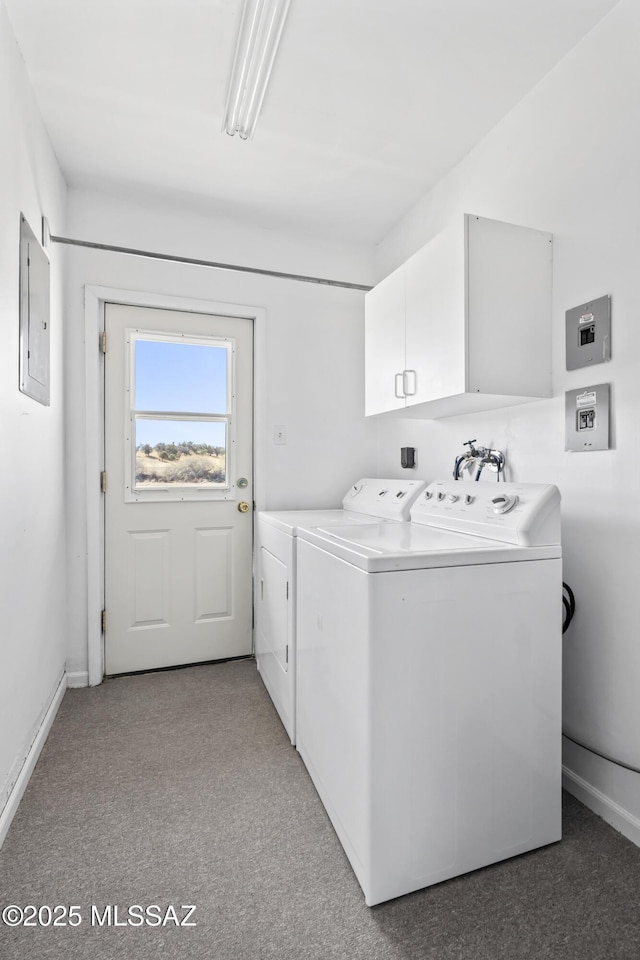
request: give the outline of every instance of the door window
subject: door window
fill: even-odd
[[[230,462],[233,446],[233,375],[234,341],[228,339],[167,335],[147,331],[127,330],[129,399],[125,435],[125,500],[226,499],[230,496]]]

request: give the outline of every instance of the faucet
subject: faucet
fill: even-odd
[[[463,442],[463,446],[468,446],[469,450],[456,457],[453,474],[454,480],[460,480],[460,470],[463,463],[474,460],[478,457],[478,452],[474,445],[476,441],[475,439]]]
[[[469,464],[474,463],[476,466],[475,480],[478,481],[483,470],[486,465],[496,471],[498,482],[505,467],[505,456],[501,451],[483,447],[475,448],[476,439],[463,442],[463,446],[470,448],[462,454],[456,457],[455,461],[453,475],[455,481],[460,480],[461,476],[461,470],[464,464]]]

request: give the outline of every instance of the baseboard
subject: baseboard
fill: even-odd
[[[66,676],[67,678],[67,688],[81,688],[89,686],[89,678],[88,671],[78,671],[76,672],[67,672]]]
[[[19,774],[11,789],[6,803],[0,814],[0,848],[3,843],[23,795],[61,703],[67,686],[67,676],[65,672],[62,677],[56,689],[50,704],[44,716],[29,750]]]
[[[640,847],[640,820],[634,815],[565,766],[563,764],[563,787],[585,805],[635,844]]]

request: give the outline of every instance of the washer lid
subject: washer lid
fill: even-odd
[[[377,523],[336,526],[302,527],[298,530],[298,537],[370,573],[546,559],[562,557],[560,545],[528,546],[506,543],[429,526],[412,523]]]
[[[258,511],[258,520],[266,523],[279,529],[293,537],[297,536],[299,525],[308,527],[320,525],[324,526],[347,525],[354,525],[362,523],[370,523],[377,520],[376,517],[357,514],[341,509],[320,509],[316,510],[264,511]]]

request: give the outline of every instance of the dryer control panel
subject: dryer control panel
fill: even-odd
[[[411,506],[419,495],[426,487],[426,481],[418,480],[401,480],[365,478],[354,483],[344,497],[342,503],[344,510],[390,520],[409,521]]]
[[[411,509],[411,522],[429,525],[524,546],[540,546],[560,543],[560,494],[556,486],[548,484],[484,483],[475,484],[452,481],[435,481],[418,495]]]

